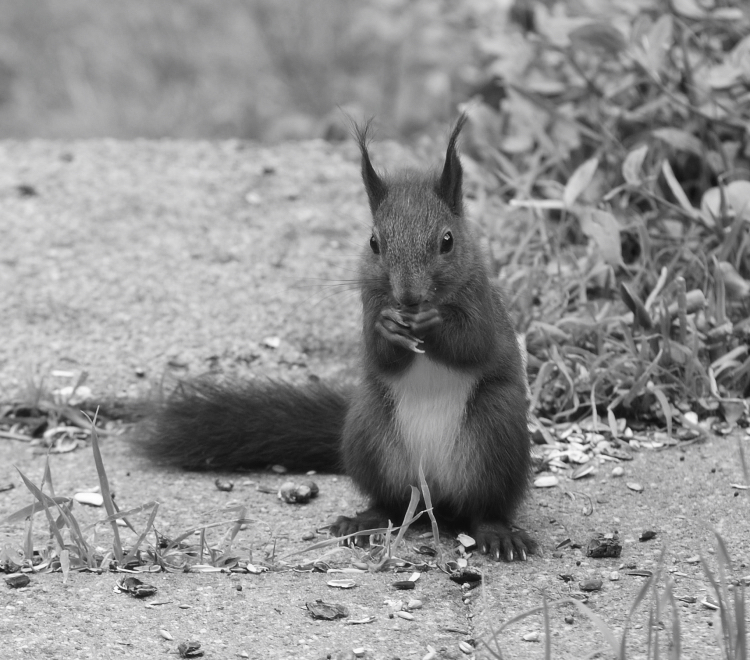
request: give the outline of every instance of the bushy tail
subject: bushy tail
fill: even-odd
[[[318,383],[297,386],[275,381],[252,381],[240,384],[219,384],[205,379],[181,384],[147,422],[137,441],[141,448],[152,459],[191,469],[236,469],[280,464],[293,471],[315,470],[329,472],[342,472],[340,451],[341,437],[349,396],[344,390]]]

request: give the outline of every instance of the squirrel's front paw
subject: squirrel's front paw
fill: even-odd
[[[348,545],[355,546],[364,547],[368,545],[370,534],[362,534],[362,532],[373,532],[388,527],[388,518],[375,508],[371,508],[359,513],[352,517],[344,516],[339,516],[335,522],[330,525],[329,530],[332,536],[347,537],[344,542]]]
[[[410,325],[396,309],[388,308],[382,311],[380,317],[376,323],[376,329],[386,340],[403,348],[409,351],[417,353],[424,353],[423,347],[421,349],[422,341],[413,335]]]
[[[429,332],[433,330],[443,322],[439,310],[435,307],[420,308],[415,311],[401,311],[400,316],[404,324],[406,324],[414,337],[423,340]]]

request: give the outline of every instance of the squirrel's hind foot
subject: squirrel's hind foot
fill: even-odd
[[[536,542],[523,530],[512,530],[508,525],[501,523],[480,523],[473,528],[473,536],[479,549],[483,554],[487,554],[496,561],[503,559],[507,561],[519,560],[526,561],[528,554],[533,554],[536,549]]]
[[[372,534],[362,534],[362,532],[387,528],[388,524],[388,517],[381,511],[375,508],[371,508],[361,512],[357,512],[354,517],[343,516],[339,516],[334,523],[330,525],[329,530],[332,535],[341,537],[345,537],[355,534],[361,534],[357,536],[352,536],[344,541],[349,545],[356,545],[360,547],[366,547],[369,543],[369,538]]]

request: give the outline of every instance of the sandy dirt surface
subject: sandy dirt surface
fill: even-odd
[[[240,377],[356,378],[359,324],[358,297],[352,286],[358,252],[369,236],[367,208],[353,145],[334,146],[318,142],[263,148],[241,142],[0,142],[0,402],[17,401],[29,381],[54,389],[71,383],[51,371],[86,372],[93,397],[104,400],[144,398],[175,379],[213,372]],[[742,480],[734,436],[667,450],[637,452],[621,477],[611,477],[611,463],[586,479],[531,493],[519,522],[540,541],[540,553],[525,563],[497,564],[473,555],[468,562],[485,572],[485,586],[468,594],[436,569],[426,572],[406,596],[392,585],[405,576],[392,572],[353,575],[358,587],[346,591],[329,588],[326,573],[278,571],[257,575],[215,574],[154,574],[143,577],[157,587],[156,606],[112,591],[118,575],[73,573],[64,585],[61,573],[32,575],[29,587],[13,591],[0,581],[0,635],[8,658],[62,658],[177,657],[178,642],[197,638],[209,658],[349,658],[360,648],[366,658],[425,658],[433,647],[437,658],[466,658],[458,643],[483,638],[503,621],[543,601],[576,593],[583,578],[603,578],[603,588],[589,596],[589,605],[617,632],[645,579],[619,570],[619,581],[609,579],[624,563],[652,571],[664,546],[678,596],[696,596],[698,603],[680,602],[684,658],[719,658],[714,615],[700,604],[708,586],[700,566],[686,560],[703,553],[713,565],[712,528],[723,534],[738,577],[750,575],[750,511],[747,494],[730,486]],[[153,466],[134,453],[122,434],[102,438],[104,461],[122,509],[158,500],[157,529],[170,535],[218,519],[229,504],[244,504],[254,522],[239,534],[235,546],[257,564],[304,549],[311,541],[302,540],[342,513],[351,513],[365,504],[345,477],[317,475],[321,495],[307,506],[291,506],[257,488],[276,489],[286,477],[267,472],[228,474],[186,473]],[[39,483],[44,468],[44,455],[27,443],[0,439],[0,488],[0,518],[32,501],[14,466]],[[604,644],[592,625],[568,606],[552,610],[553,658],[581,658]],[[90,448],[50,457],[56,492],[65,496],[97,485]],[[505,658],[542,658],[545,645],[522,637],[542,630],[541,616],[532,616],[502,635]],[[554,549],[565,538],[584,546],[593,535],[617,531],[623,541],[622,558],[592,560],[577,548]],[[345,604],[354,618],[375,617],[368,625],[312,620],[304,603],[318,599]],[[0,547],[21,548],[25,524],[0,525]],[[632,658],[645,653],[647,614],[639,613],[631,637]],[[380,145],[374,153],[392,169],[412,158],[395,145]],[[392,617],[392,600],[422,599],[412,621]],[[78,506],[76,512],[84,522],[103,517],[102,511]],[[100,527],[95,544],[111,548],[110,530]],[[217,476],[235,481],[231,493],[216,489]],[[36,543],[44,544],[44,521],[35,517]],[[356,556],[345,550],[332,561],[345,567]],[[444,535],[443,551],[454,554],[457,541]],[[406,556],[423,541],[410,533]],[[646,529],[658,532],[652,541],[637,540]],[[634,480],[645,486],[640,494],[625,486]],[[285,560],[306,562],[307,553]]]

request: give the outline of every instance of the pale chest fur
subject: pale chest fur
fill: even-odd
[[[400,471],[412,484],[421,461],[428,482],[432,487],[444,492],[451,492],[457,479],[463,478],[457,465],[462,463],[453,453],[465,417],[467,405],[476,383],[476,378],[469,374],[449,368],[420,355],[414,359],[409,368],[397,377],[389,380],[389,387],[394,401],[396,426],[404,446],[407,464],[402,466]]]

